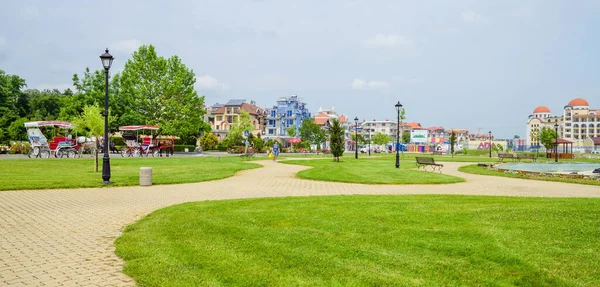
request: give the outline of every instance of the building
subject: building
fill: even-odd
[[[266,110],[265,138],[290,138],[286,130],[288,128],[293,126],[296,130],[296,134],[299,134],[299,128],[305,118],[310,118],[311,114],[307,108],[305,103],[295,95],[293,95],[287,98],[283,97],[278,100],[276,105],[271,108]]]
[[[254,101],[248,103],[243,99],[233,99],[224,104],[216,104],[211,107],[207,108],[207,119],[211,126],[211,132],[217,136],[220,141],[227,137],[229,131],[232,125],[239,117],[241,110],[246,111],[250,116],[251,123],[255,128],[250,132],[255,135],[261,134],[265,127],[266,111],[256,105]]]
[[[584,98],[576,98],[569,102],[558,115],[552,115],[550,109],[545,106],[538,106],[528,118],[526,131],[527,139],[527,145],[532,146],[538,145],[541,129],[545,127],[554,129],[557,124],[559,137],[568,141],[573,142],[573,148],[577,151],[584,151],[584,141],[589,137],[596,137],[600,136],[600,110],[590,108],[589,103]]]
[[[331,125],[331,119],[338,119],[340,125],[344,131],[345,145],[346,151],[352,148],[351,140],[353,129],[353,125],[348,120],[346,116],[342,115],[338,116],[335,111],[335,107],[329,110],[325,110],[320,107],[317,115],[315,115],[313,119],[316,124],[326,129]],[[327,142],[323,148],[329,149],[329,143]]]

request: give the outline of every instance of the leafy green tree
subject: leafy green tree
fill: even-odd
[[[553,129],[547,127],[543,127],[540,134],[540,143],[548,150],[550,150],[554,148],[555,144],[555,140],[557,136],[556,131]]]
[[[251,122],[249,113],[241,109],[239,116],[234,119],[234,123],[232,124],[227,136],[225,140],[229,147],[242,145],[243,141],[243,133],[246,131],[251,132],[254,128]]]
[[[320,150],[321,144],[326,140],[326,134],[322,127],[315,123],[312,118],[305,118],[299,130],[300,132],[300,138],[304,141],[308,142],[317,146],[317,150]]]
[[[296,127],[294,126],[293,126],[286,128],[286,130],[287,134],[291,137],[296,137]]]
[[[260,151],[264,148],[264,144],[263,140],[259,137],[255,137],[253,140],[253,142],[254,148]]]
[[[24,123],[29,121],[25,118],[19,118],[11,123],[7,130],[8,134],[8,137],[13,140],[26,141],[28,140],[27,132]]]
[[[75,127],[74,130],[78,133],[83,134],[88,137],[93,137],[91,136],[99,137],[103,135],[104,131],[104,119],[102,113],[104,109],[95,103],[94,105],[88,105],[84,106],[81,114],[75,118],[74,118],[72,122]],[[114,121],[114,117],[109,116],[109,122]]]
[[[136,118],[147,124],[158,125],[161,129],[160,133],[177,135],[184,139],[192,136],[198,136],[202,131],[206,131],[206,126],[203,120],[204,111],[203,107],[204,97],[198,96],[194,88],[195,81],[195,75],[193,71],[185,66],[177,56],[166,58],[158,56],[153,45],[142,46],[132,54],[132,58],[127,61],[119,80],[120,89],[119,96],[121,103],[126,107],[123,112],[125,119],[130,120]]]
[[[409,143],[411,140],[411,132],[409,131],[404,131],[403,130],[401,139],[403,143]]]
[[[329,129],[329,136],[330,140],[331,152],[333,156],[335,161],[339,162],[339,158],[343,155],[345,149],[344,144],[344,130],[341,126],[339,120],[334,118],[331,122],[331,125]]]
[[[372,136],[373,142],[374,144],[379,145],[383,145],[388,143],[392,141],[392,137],[386,134],[384,134],[380,132],[379,132]]]
[[[450,147],[451,153],[453,158],[454,156],[455,150],[455,146],[457,138],[456,134],[453,130],[451,133],[450,140]]]
[[[214,134],[210,133],[207,133],[199,138],[200,146],[201,146],[203,150],[212,150],[216,149],[218,143],[218,139]]]

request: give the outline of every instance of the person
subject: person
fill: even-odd
[[[278,142],[275,142],[273,146],[273,151],[272,149],[273,157],[273,161],[276,161],[277,157],[279,153],[279,147]]]

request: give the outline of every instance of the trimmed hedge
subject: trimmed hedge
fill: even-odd
[[[195,148],[195,145],[175,145],[175,152],[185,152],[185,148],[188,148],[189,150],[189,152],[194,152]]]

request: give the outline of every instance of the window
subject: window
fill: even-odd
[[[273,129],[269,129],[269,134],[272,135],[274,134],[274,130]]]
[[[287,111],[287,116],[290,117],[292,116],[292,111],[290,110]]]
[[[288,120],[288,124],[289,126],[294,125],[294,120]]]
[[[271,117],[275,117],[276,115],[276,113],[273,109],[271,112]]]
[[[220,125],[216,125],[216,130],[219,130],[220,129]]]
[[[217,116],[216,119],[218,121],[222,121],[223,117],[221,116]]]
[[[233,123],[233,116],[227,116],[227,122],[232,123]]]

